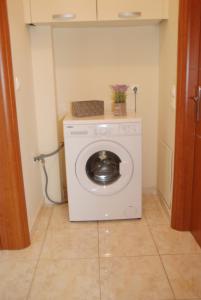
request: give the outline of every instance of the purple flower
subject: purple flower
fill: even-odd
[[[113,91],[113,99],[115,103],[125,103],[126,99],[126,93],[128,89],[129,86],[124,84],[118,84],[114,85],[111,85],[111,87]]]
[[[117,84],[115,85],[111,85],[111,87],[115,93],[116,92],[125,93],[128,89],[129,86],[124,84]]]

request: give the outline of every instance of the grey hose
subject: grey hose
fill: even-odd
[[[45,194],[47,198],[51,203],[59,205],[66,203],[67,203],[67,201],[63,201],[59,202],[52,200],[50,196],[49,195],[48,190],[48,186],[49,180],[48,175],[45,164],[45,158],[51,157],[52,156],[56,154],[64,147],[64,143],[62,143],[56,150],[50,153],[46,154],[41,154],[38,156],[34,157],[34,161],[40,161],[42,163],[42,167],[44,172],[45,178]]]
[[[41,154],[38,156],[34,157],[34,161],[41,161],[41,160],[52,156],[56,154],[64,147],[64,143],[60,143],[62,144],[54,151],[50,153],[46,154]]]

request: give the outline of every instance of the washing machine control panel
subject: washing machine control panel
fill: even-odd
[[[104,124],[96,125],[96,127],[95,132],[97,136],[122,136],[137,135],[141,134],[141,127],[139,123],[127,123],[125,124]]]
[[[119,131],[120,135],[137,135],[141,133],[141,129],[139,125],[140,124],[121,124],[119,127]]]
[[[115,136],[123,136],[136,135],[140,135],[141,133],[141,123],[133,123],[113,124],[98,124],[78,125],[66,125],[65,128],[65,135],[73,137],[84,136],[108,137]]]
[[[120,133],[120,129],[119,125],[115,124],[99,124],[101,125],[96,125],[96,131],[95,129],[96,135],[97,136],[118,136]]]

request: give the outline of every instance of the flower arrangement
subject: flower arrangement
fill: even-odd
[[[124,103],[126,102],[126,98],[127,94],[126,93],[128,89],[129,86],[124,84],[117,84],[115,85],[111,85],[111,87],[113,91],[113,97],[114,103]]]
[[[113,91],[113,111],[115,116],[122,116],[126,115],[126,101],[127,91],[129,86],[124,84],[118,84],[114,85],[111,85],[111,87]]]

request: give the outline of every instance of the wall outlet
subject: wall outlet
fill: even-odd
[[[140,90],[140,88],[139,84],[135,84],[131,86],[131,89],[134,94],[136,89],[136,92],[137,90],[136,94],[139,94]]]

